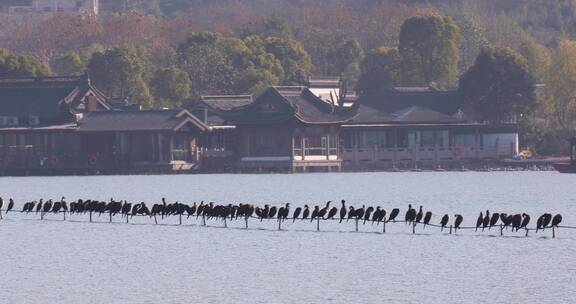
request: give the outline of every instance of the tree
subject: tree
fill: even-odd
[[[327,59],[328,63],[327,76],[340,76],[352,85],[357,81],[359,70],[359,64],[364,55],[363,50],[358,41],[351,39],[346,40],[342,39],[332,48],[328,49]]]
[[[239,74],[235,82],[234,87],[235,92],[247,92],[251,93],[255,95],[259,95],[265,91],[270,85],[278,84],[279,80],[277,76],[265,69],[249,68]]]
[[[548,103],[548,110],[552,116],[551,120],[562,129],[571,129],[576,125],[574,122],[576,118],[576,88],[574,85],[576,82],[576,42],[567,40],[559,41],[558,47],[553,50],[552,63],[551,61],[550,70],[546,85],[546,95]]]
[[[30,55],[13,55],[6,49],[0,48],[0,77],[33,77],[50,76],[52,73],[49,66],[44,64],[34,57]]]
[[[192,82],[192,95],[195,100],[205,94],[240,94],[252,93],[257,94],[261,92],[263,87],[278,84],[281,78],[285,77],[285,71],[281,61],[273,54],[267,51],[266,41],[257,36],[249,36],[243,40],[236,38],[228,38],[218,34],[207,32],[191,34],[187,41],[179,47],[179,60],[183,68],[188,74]]]
[[[287,21],[281,18],[276,15],[272,15],[271,17],[264,19],[259,22],[254,23],[249,25],[248,27],[244,29],[242,35],[245,37],[252,36],[271,37],[275,37],[285,39],[295,39],[291,28]]]
[[[527,67],[526,60],[519,54],[509,48],[490,46],[481,51],[474,64],[460,79],[459,90],[468,106],[483,119],[495,124],[499,124],[514,115],[528,114],[536,105],[535,89],[533,79]]]
[[[532,39],[528,39],[520,44],[518,51],[527,61],[528,69],[537,81],[544,81],[547,75],[551,62],[551,58],[549,50],[544,46],[536,42]]]
[[[92,57],[88,65],[88,70],[93,81],[98,88],[111,97],[117,97],[126,98],[130,101],[141,105],[147,108],[153,107],[153,100],[148,85],[148,81],[151,69],[146,51],[142,48],[130,47],[116,47],[102,52],[95,53]]]
[[[98,44],[94,44],[77,52],[73,52],[56,57],[51,60],[50,64],[54,72],[59,75],[78,75],[83,74],[86,70],[88,64],[92,57],[94,53],[103,51],[103,47]]]
[[[361,72],[357,85],[357,90],[360,95],[373,95],[383,93],[387,89],[400,82],[401,75],[401,57],[398,50],[394,48],[386,48],[383,47],[370,50],[362,61],[360,68]]]
[[[234,68],[231,63],[230,59],[224,51],[221,43],[224,38],[220,34],[205,32],[199,33],[192,33],[186,41],[179,48],[178,53],[180,65],[188,74],[192,83],[192,94],[195,99],[199,99],[201,95],[208,94],[228,94],[233,93],[231,89],[233,83],[234,73]]]
[[[267,52],[274,55],[281,63],[284,70],[284,74],[281,81],[285,85],[294,85],[301,84],[305,77],[309,75],[311,70],[311,63],[310,56],[299,42],[295,40],[275,37],[269,37],[264,39],[264,47]]]
[[[158,105],[165,107],[181,107],[190,96],[191,86],[191,82],[187,73],[175,67],[171,67],[169,68],[162,68],[156,71],[151,83],[151,89]]]
[[[451,17],[445,17],[436,15],[413,17],[406,20],[401,27],[399,42],[399,50],[403,59],[404,82],[411,84],[424,85],[430,85],[433,81],[442,86],[451,86],[456,80],[458,75],[459,45],[461,41],[460,31],[457,25]]]

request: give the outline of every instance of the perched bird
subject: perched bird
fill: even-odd
[[[419,224],[423,217],[423,207],[421,206],[420,205],[419,210],[415,218],[415,222]]]
[[[325,207],[319,210],[318,216],[321,218],[324,218],[326,215],[329,209],[331,202],[332,201],[329,201],[327,202]]]
[[[332,207],[328,213],[327,219],[333,219],[336,214],[337,214],[338,210],[338,208],[336,207]]]
[[[541,229],[543,230],[547,227],[550,222],[552,218],[552,215],[548,213],[546,213],[542,215],[537,219],[537,223],[536,232]]]
[[[475,232],[477,231],[480,226],[481,228],[481,226],[483,222],[483,214],[481,211],[477,219],[476,225]]]
[[[267,218],[274,218],[274,215],[275,217],[277,211],[277,207],[273,206],[271,208],[270,206],[269,212],[267,216]]]
[[[14,206],[14,202],[12,198],[10,198],[9,201],[6,212],[7,213],[12,210]]]
[[[459,229],[461,224],[463,221],[463,216],[459,214],[456,214],[455,216],[455,220],[454,225],[455,231],[456,233],[457,229]]]
[[[294,212],[293,215],[293,221],[294,223],[297,218],[298,218],[302,211],[302,208],[301,207],[297,207]]]
[[[389,216],[388,221],[396,222],[395,221],[396,217],[399,215],[400,209],[396,208],[393,208]]]
[[[424,217],[423,224],[424,224],[424,228],[425,228],[427,224],[428,225],[430,221],[432,216],[432,212],[428,211],[428,213],[427,211]]]
[[[345,200],[342,200],[341,203],[342,205],[340,211],[340,222],[341,224],[343,220],[346,216],[347,212],[345,204]]]
[[[440,223],[441,227],[441,231],[443,231],[444,227],[446,227],[446,226],[449,221],[449,215],[447,214],[445,214],[442,218]]]
[[[530,216],[528,214],[524,213],[523,212],[522,217],[523,217],[522,222],[519,228],[524,228],[525,230],[530,221]]]
[[[363,205],[362,208],[356,209],[355,212],[354,217],[355,215],[356,220],[358,220],[362,219],[365,213],[365,205]]]
[[[489,225],[489,229],[491,229],[491,227],[495,226],[497,223],[500,217],[499,213],[493,213],[491,217]]]
[[[562,216],[561,214],[557,214],[552,218],[552,222],[551,226],[554,227],[556,227],[557,229],[558,225],[562,222]]]
[[[349,207],[347,222],[348,221],[355,216],[355,212],[356,212],[355,208],[352,206]]]
[[[551,221],[552,217],[553,216],[549,213],[547,213],[543,215],[544,219],[543,217],[543,228],[547,228]]]
[[[483,232],[485,228],[489,227],[490,221],[491,221],[489,209],[488,211],[487,209],[483,220],[482,226],[482,230]]]
[[[371,206],[367,208],[364,215],[364,219],[363,224],[364,224],[369,220],[371,215],[374,210],[375,209]]]
[[[315,206],[313,211],[312,214],[311,219],[311,223],[315,218],[319,217],[319,214],[320,210],[318,206]]]
[[[411,224],[416,218],[416,210],[414,209],[412,209],[412,205],[410,204],[408,204],[408,211],[406,211],[406,215],[404,216],[404,220],[407,224],[409,223]]]
[[[307,205],[305,205],[303,212],[302,220],[306,220],[310,214],[309,206]]]
[[[512,231],[516,230],[517,231],[518,231],[521,225],[522,219],[522,215],[520,214],[517,214],[513,215],[511,224],[512,226]]]
[[[378,205],[376,209],[374,212],[373,212],[371,220],[373,225],[374,223],[374,222],[378,221],[378,219],[380,216],[382,210],[381,209]]]

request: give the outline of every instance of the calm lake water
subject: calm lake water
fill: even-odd
[[[71,221],[61,222],[61,215],[51,215],[43,222],[34,214],[9,213],[0,223],[0,303],[480,303],[571,303],[576,297],[576,230],[560,229],[555,240],[549,232],[528,235],[506,232],[502,238],[496,230],[475,233],[468,230],[449,235],[436,228],[417,229],[415,236],[405,224],[388,225],[386,234],[377,233],[383,228],[368,224],[360,226],[360,233],[354,233],[354,223],[321,223],[322,233],[314,232],[315,224],[308,222],[285,223],[282,231],[275,231],[276,223],[251,221],[249,230],[242,229],[244,222],[232,222],[226,230],[222,222],[210,221],[203,227],[194,219],[186,219],[181,227],[174,218],[155,226],[149,218],[135,218],[131,224],[120,223],[119,216],[112,225],[105,218],[94,218],[101,223],[88,223],[86,217],[73,216]],[[335,174],[151,176],[24,178],[0,178],[0,197],[15,197],[18,211],[23,201],[65,196],[69,202],[77,198],[124,199],[134,202],[157,202],[163,197],[189,203],[194,201],[239,202],[282,204],[289,201],[294,206],[322,204],[329,200],[339,202],[342,198],[355,205],[379,205],[388,209],[400,207],[402,218],[408,202],[434,212],[433,222],[437,223],[443,213],[464,215],[464,226],[474,225],[478,213],[483,210],[512,213],[525,212],[532,214],[532,227],[537,216],[544,212],[562,213],[565,225],[576,226],[576,175],[563,175],[552,172],[499,172],[423,173],[341,173]]]

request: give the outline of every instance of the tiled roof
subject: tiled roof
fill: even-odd
[[[351,109],[346,109],[332,105],[323,101],[309,91],[306,87],[273,87],[269,89],[252,103],[236,111],[235,115],[231,117],[231,121],[238,124],[250,124],[282,122],[294,118],[301,122],[311,124],[334,123],[339,123],[350,120],[355,114]]]
[[[228,95],[226,96],[202,96],[202,103],[203,103],[213,109],[219,111],[229,111],[237,109],[237,108],[245,106],[252,103],[253,101],[252,95]]]
[[[354,106],[357,107],[358,115],[353,119],[352,123],[364,124],[377,123],[452,123],[465,121],[465,115],[459,115],[462,105],[462,100],[456,91],[429,91],[417,92],[412,90],[403,92],[391,92],[383,95],[375,96],[361,96]]]
[[[78,131],[83,132],[127,131],[148,131],[175,130],[189,122],[201,130],[208,129],[203,123],[186,111],[178,110],[150,110],[148,111],[110,111],[88,112],[78,123]]]
[[[0,116],[12,116],[23,117],[36,116],[40,117],[42,124],[61,122],[64,117],[71,117],[70,114],[74,112],[74,108],[80,105],[84,101],[84,97],[89,94],[95,96],[103,108],[109,108],[106,102],[106,97],[91,85],[89,79],[85,76],[77,77],[49,77],[27,78],[0,78]]]

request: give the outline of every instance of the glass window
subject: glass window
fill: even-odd
[[[473,147],[475,144],[475,134],[456,134],[454,135],[453,136],[453,146],[468,147]]]

